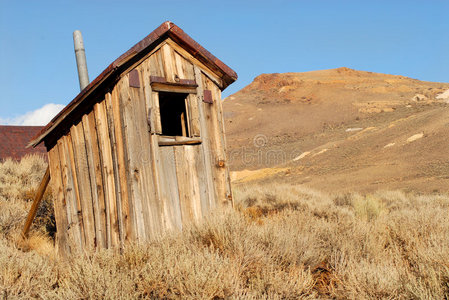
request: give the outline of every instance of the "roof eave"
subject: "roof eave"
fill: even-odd
[[[180,28],[170,21],[166,21],[147,36],[132,47],[126,52],[119,57],[112,63],[84,89],[65,107],[46,125],[40,133],[30,141],[26,148],[35,147],[41,143],[66,117],[78,107],[80,103],[99,87],[104,81],[116,73],[118,69],[143,51],[152,46],[157,42],[159,43],[166,38],[170,37],[187,49],[192,55],[214,71],[222,78],[223,84],[222,88],[223,90],[237,79],[237,73],[196,42]]]

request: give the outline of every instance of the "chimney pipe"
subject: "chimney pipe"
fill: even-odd
[[[89,80],[85,52],[83,40],[81,32],[77,30],[73,32],[74,47],[75,53],[78,72],[79,81],[80,87],[80,91],[81,91],[89,84]]]

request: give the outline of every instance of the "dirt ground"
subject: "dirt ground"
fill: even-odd
[[[299,183],[326,191],[371,191],[381,189],[399,189],[422,192],[441,192],[449,190],[449,101],[441,96],[449,87],[447,83],[424,82],[406,77],[352,70],[347,68],[302,73],[268,74],[259,75],[250,85],[224,100],[224,104],[228,151],[232,177],[235,183],[253,181],[274,181]]]

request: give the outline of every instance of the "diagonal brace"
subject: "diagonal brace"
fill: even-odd
[[[47,167],[46,171],[37,191],[36,195],[33,201],[31,208],[29,212],[23,229],[21,234],[23,238],[27,238],[29,231],[30,228],[35,217],[40,203],[43,198],[44,193],[47,187],[50,180],[50,174],[49,167]]]

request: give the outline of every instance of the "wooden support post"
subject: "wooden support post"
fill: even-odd
[[[49,167],[47,167],[46,171],[38,189],[35,197],[33,201],[32,206],[28,214],[22,233],[22,237],[25,238],[27,237],[29,230],[37,212],[37,210],[42,199],[45,191],[47,187],[50,180],[50,174]]]

